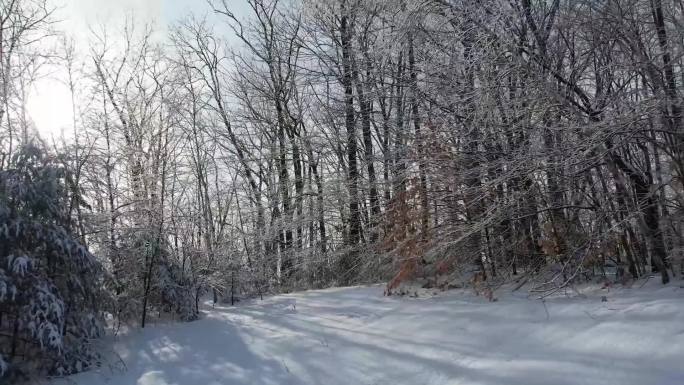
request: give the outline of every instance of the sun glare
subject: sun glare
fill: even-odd
[[[33,86],[28,96],[27,108],[29,116],[34,123],[38,131],[43,138],[48,139],[60,136],[63,131],[67,129],[71,129],[73,124],[73,118],[71,102],[71,93],[66,85],[54,79],[45,78],[37,81]]]

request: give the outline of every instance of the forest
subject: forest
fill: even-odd
[[[88,48],[80,51],[61,29],[51,0],[1,0],[0,5],[0,378],[17,381],[38,375],[62,376],[92,369],[101,361],[92,341],[125,326],[142,329],[161,320],[192,321],[201,318],[203,302],[230,304],[304,290],[382,283],[385,296],[411,295],[415,287],[449,289],[470,286],[493,303],[500,286],[512,285],[544,297],[589,281],[624,285],[648,277],[673,287],[684,272],[684,1],[673,0],[240,0],[244,15],[235,13],[236,0],[208,0],[205,13],[191,13],[160,30],[129,17],[118,29],[92,25]],[[40,135],[26,110],[28,90],[46,67],[58,68],[71,95],[72,124],[52,139]]]

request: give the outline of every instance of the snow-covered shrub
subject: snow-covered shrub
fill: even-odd
[[[196,320],[199,315],[196,299],[199,285],[194,275],[175,258],[171,249],[158,235],[159,229],[151,226],[126,233],[118,244],[117,256],[114,271],[114,282],[109,283],[115,296],[116,306],[115,314],[120,322],[142,324],[143,308],[146,306],[145,317],[166,315],[184,321]]]
[[[96,259],[71,231],[73,221],[69,214],[69,204],[80,200],[74,198],[75,192],[65,188],[69,175],[64,169],[56,165],[36,147],[26,146],[14,156],[10,168],[0,171],[0,375],[30,376],[41,373],[63,375],[84,370],[96,363],[97,356],[89,347],[90,340],[101,335],[103,328],[101,307],[106,297],[102,289],[103,270]]]
[[[195,284],[189,277],[184,275],[179,266],[167,262],[158,266],[157,274],[161,303],[165,310],[178,316],[181,320],[186,321],[197,320],[199,313],[196,305]]]

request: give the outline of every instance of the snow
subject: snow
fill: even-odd
[[[29,271],[30,259],[26,256],[14,256],[10,255],[8,258],[8,265],[9,271],[12,271],[13,273],[22,277]]]
[[[7,370],[8,369],[8,365],[6,361],[4,359],[1,353],[0,355],[0,376],[3,376]]]
[[[125,365],[115,365],[115,360],[97,371],[77,375],[55,382],[81,385],[306,384],[346,385],[353,384],[451,384],[486,385],[643,384],[673,385],[684,383],[684,299],[679,284],[662,286],[652,281],[642,288],[601,290],[597,288],[587,289],[583,297],[559,295],[541,302],[522,292],[497,291],[498,302],[489,302],[464,290],[417,298],[383,297],[381,286],[332,289],[277,296],[233,307],[221,306],[205,309],[204,318],[196,322],[158,325],[120,337],[113,347]]]

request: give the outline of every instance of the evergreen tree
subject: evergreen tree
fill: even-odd
[[[0,374],[9,378],[45,373],[63,375],[85,370],[97,362],[97,355],[90,347],[90,341],[103,333],[102,303],[107,303],[103,288],[104,271],[96,259],[71,231],[73,222],[69,215],[68,204],[78,193],[68,189],[69,173],[37,147],[28,144],[15,154],[8,169],[0,171]]]

